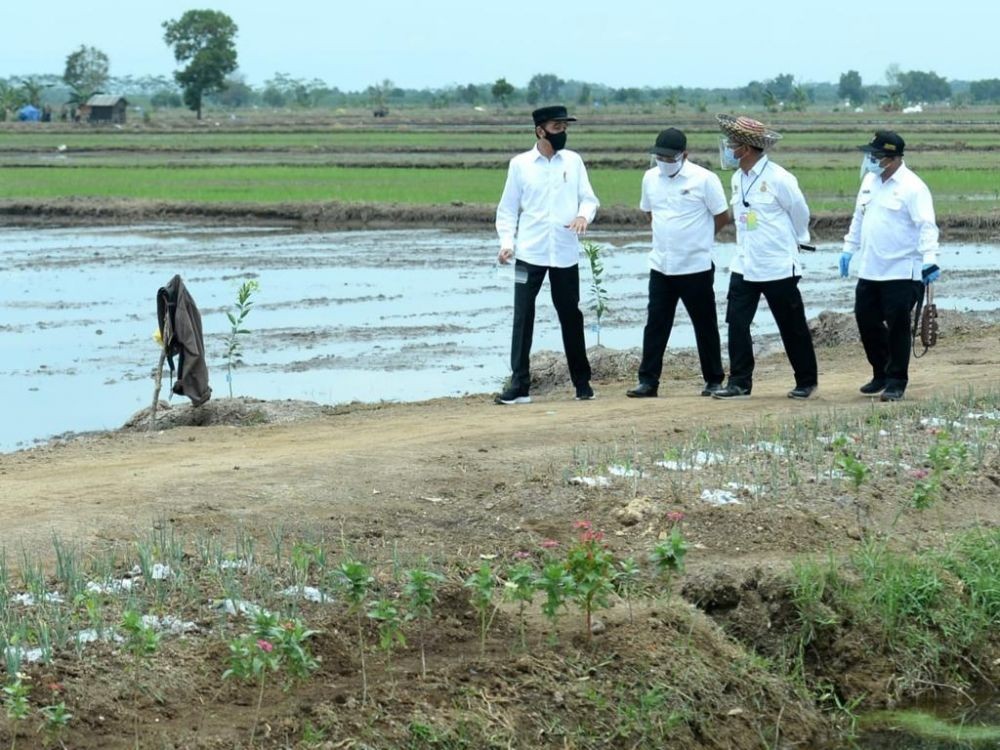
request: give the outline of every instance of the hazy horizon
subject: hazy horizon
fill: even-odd
[[[788,0],[772,0],[761,10],[727,0],[695,15],[668,3],[640,0],[622,7],[592,1],[542,4],[513,0],[499,7],[452,0],[432,0],[421,5],[395,0],[365,7],[308,0],[287,0],[279,10],[256,0],[224,0],[196,5],[170,0],[151,5],[104,0],[87,3],[53,0],[5,8],[5,25],[12,32],[5,44],[3,75],[62,75],[66,57],[81,45],[95,46],[110,56],[111,76],[170,76],[178,66],[163,39],[162,21],[177,19],[193,6],[226,12],[240,28],[236,41],[240,74],[256,88],[279,72],[304,81],[316,78],[344,91],[358,91],[387,78],[403,89],[438,89],[505,78],[519,88],[537,73],[553,73],[561,78],[619,87],[736,88],[791,73],[799,83],[837,83],[842,72],[858,70],[865,86],[885,83],[885,70],[894,63],[902,70],[932,71],[947,79],[972,81],[1000,77],[990,55],[969,52],[989,49],[1000,12],[966,0],[954,0],[942,16],[942,6],[921,0],[899,9],[846,0],[829,13]]]

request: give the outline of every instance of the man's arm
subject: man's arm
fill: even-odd
[[[924,265],[937,263],[936,254],[939,246],[938,241],[939,235],[932,198],[929,190],[924,184],[908,199],[908,209],[912,220],[919,230],[918,249],[922,254]]]
[[[718,232],[728,224],[732,223],[732,217],[730,212],[727,210],[714,216],[714,231],[716,235]]]
[[[509,166],[504,188],[496,212],[496,229],[499,237],[500,245],[498,260],[501,264],[507,263],[514,256],[514,240],[517,230],[521,197],[520,177],[513,159]]]
[[[566,226],[578,234],[584,234],[589,224],[593,221],[600,203],[591,186],[586,168],[581,159],[579,166],[578,189],[578,199],[579,203],[577,216]]]

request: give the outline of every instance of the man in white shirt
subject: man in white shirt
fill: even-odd
[[[722,144],[723,168],[735,168],[731,181],[733,215],[737,231],[737,250],[731,263],[727,313],[730,374],[727,388],[712,394],[714,399],[746,399],[751,395],[754,364],[753,344],[750,328],[762,294],[765,298],[776,323],[795,377],[795,387],[786,394],[793,399],[809,399],[817,388],[819,370],[798,284],[802,272],[798,254],[800,245],[809,242],[809,210],[795,177],[764,154],[781,136],[754,119],[720,114],[717,119],[725,137]]]
[[[713,172],[689,161],[685,134],[673,127],[660,132],[651,151],[657,163],[643,175],[640,207],[651,221],[652,231],[647,317],[643,338],[643,354],[638,373],[639,384],[625,393],[629,398],[657,397],[664,354],[671,331],[678,301],[682,302],[692,321],[705,385],[700,394],[706,397],[721,389],[724,378],[713,284],[715,267],[711,255],[715,234],[731,220],[721,181]]]
[[[862,164],[863,179],[840,261],[841,276],[847,278],[852,255],[860,251],[855,303],[855,314],[862,343],[873,372],[872,380],[860,387],[861,393],[873,396],[880,393],[882,402],[902,399],[908,382],[908,367],[911,351],[910,317],[926,286],[941,276],[936,261],[938,233],[931,194],[925,183],[904,164],[905,141],[894,131],[879,130],[867,145],[860,147],[865,153]]]
[[[576,152],[565,149],[567,125],[577,119],[568,115],[563,105],[538,108],[532,113],[537,141],[533,149],[511,158],[505,185],[496,213],[496,226],[500,241],[499,264],[507,264],[515,257],[514,313],[511,355],[512,374],[509,387],[495,397],[495,402],[503,405],[531,403],[529,362],[535,315],[535,301],[544,279],[548,274],[553,303],[559,319],[566,358],[577,401],[595,398],[590,384],[591,370],[586,350],[583,316],[579,308],[579,237],[594,219],[599,203],[591,187],[583,160]]]

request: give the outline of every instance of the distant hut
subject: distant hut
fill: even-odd
[[[91,97],[81,109],[81,115],[86,112],[87,120],[92,123],[108,122],[118,124],[125,124],[128,101],[122,96],[99,94]]]

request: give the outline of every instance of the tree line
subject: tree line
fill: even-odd
[[[913,103],[947,103],[954,106],[1000,102],[1000,79],[950,82],[933,71],[902,70],[895,63],[887,68],[884,84],[865,85],[857,70],[845,71],[836,83],[804,83],[789,72],[734,88],[662,87],[611,87],[597,83],[563,79],[552,73],[537,73],[521,88],[500,77],[497,81],[419,89],[400,88],[387,79],[357,91],[343,91],[319,79],[303,80],[278,71],[260,87],[251,86],[239,73],[236,45],[237,25],[227,14],[210,10],[190,10],[175,20],[163,21],[164,40],[181,66],[172,76],[111,77],[109,56],[93,46],[82,45],[67,56],[63,76],[37,75],[0,79],[0,119],[26,103],[39,107],[55,104],[71,111],[99,92],[120,94],[153,107],[187,107],[200,117],[205,103],[228,108],[253,107],[371,107],[377,116],[396,106],[424,106],[431,107],[536,105],[543,102],[562,101],[582,106],[659,104],[675,109],[681,104],[704,112],[711,105],[755,104],[772,111],[805,109],[814,104],[857,107],[869,105],[892,111]]]

